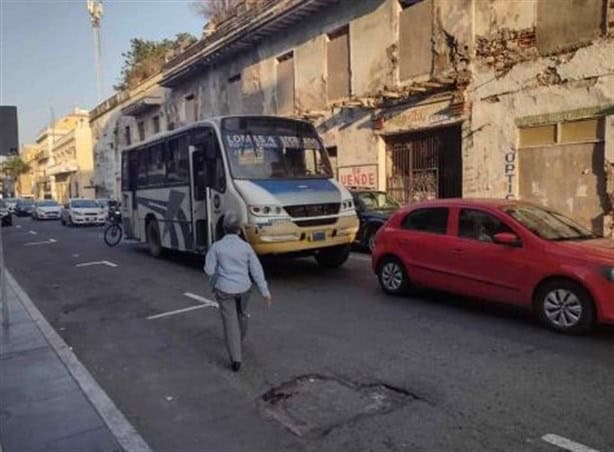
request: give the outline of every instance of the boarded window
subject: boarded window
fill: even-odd
[[[278,58],[277,75],[277,91],[278,113],[283,114],[291,114],[294,112],[295,92],[294,61],[293,52],[290,52]]]
[[[351,93],[350,57],[349,34],[349,27],[346,26],[328,35],[327,56],[327,88],[328,100],[331,101],[349,97]]]
[[[331,166],[335,175],[337,175],[338,171],[338,165],[337,160],[338,154],[338,150],[337,146],[331,146],[326,148]]]
[[[241,75],[240,73],[230,77],[228,80],[228,113],[241,113]]]
[[[432,43],[431,41],[433,33],[432,25],[433,19],[433,11],[432,0],[426,0],[419,2],[407,3],[405,8],[400,13],[400,27],[399,36],[400,58],[399,67],[401,80],[406,80],[413,77],[430,73],[432,65]]]
[[[560,139],[561,143],[588,142],[600,141],[603,137],[602,122],[597,119],[586,119],[588,120],[583,120],[560,123],[561,131]]]
[[[129,126],[126,126],[124,130],[125,142],[127,146],[130,146],[132,141],[131,138],[131,130]]]
[[[195,96],[192,94],[185,97],[185,101],[184,105],[185,111],[185,119],[188,123],[196,121],[196,107]]]
[[[160,132],[160,117],[156,115],[152,119],[153,133],[156,134]]]
[[[537,1],[537,27],[536,31],[537,45],[540,54],[545,55],[572,48],[591,41],[600,35],[603,20],[604,0],[556,0],[555,10],[551,1]]]
[[[523,128],[519,130],[519,146],[522,147],[538,146],[556,143],[557,132],[556,128],[556,124],[551,124],[551,125]]]
[[[138,128],[139,140],[141,141],[145,140],[145,125],[143,121],[139,121],[141,122],[138,122]]]

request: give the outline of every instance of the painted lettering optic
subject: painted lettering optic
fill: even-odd
[[[515,199],[514,183],[514,179],[516,175],[516,150],[511,150],[505,153],[504,174],[506,182],[507,192],[505,198],[508,199]]]

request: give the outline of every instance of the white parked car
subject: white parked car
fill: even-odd
[[[61,223],[64,225],[77,225],[94,224],[101,225],[105,223],[105,215],[104,210],[97,201],[88,199],[70,199],[68,203],[65,204],[61,214]]]
[[[32,214],[32,218],[35,220],[56,219],[54,220],[60,219],[62,208],[60,204],[53,200],[43,200],[35,202]]]

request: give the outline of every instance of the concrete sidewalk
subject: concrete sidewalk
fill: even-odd
[[[93,379],[69,348],[45,320],[13,278],[8,274],[9,326],[0,328],[0,451],[6,452],[41,451],[49,452],[96,451],[151,451],[146,444]]]

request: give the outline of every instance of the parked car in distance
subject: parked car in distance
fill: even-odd
[[[12,224],[12,215],[5,201],[1,199],[0,200],[0,220],[1,226],[11,226]]]
[[[18,199],[16,198],[4,198],[3,201],[5,202],[7,209],[8,207],[9,212],[14,213],[15,211],[16,204]]]
[[[380,229],[372,259],[373,270],[377,273],[381,288],[388,294],[400,294],[411,285],[428,287],[479,298],[518,305],[533,309],[545,324],[555,330],[567,333],[582,333],[590,330],[595,323],[614,323],[614,240],[597,237],[585,228],[556,211],[519,201],[454,199],[422,202],[400,210]]]
[[[362,247],[372,252],[375,245],[375,240],[376,234],[379,229],[387,220],[394,211],[400,208],[400,204],[388,196],[385,192],[369,190],[351,190],[360,224],[360,228],[356,236],[356,242]]]
[[[35,202],[34,207],[32,214],[32,218],[35,220],[56,219],[54,220],[60,219],[62,209],[61,205],[54,200],[41,200]]]
[[[33,211],[34,205],[34,200],[27,198],[23,199],[18,199],[15,206],[15,215],[19,217],[26,216],[31,216]]]
[[[70,199],[64,206],[61,212],[61,222],[63,225],[104,224],[106,219],[104,211],[97,201],[89,199]]]

